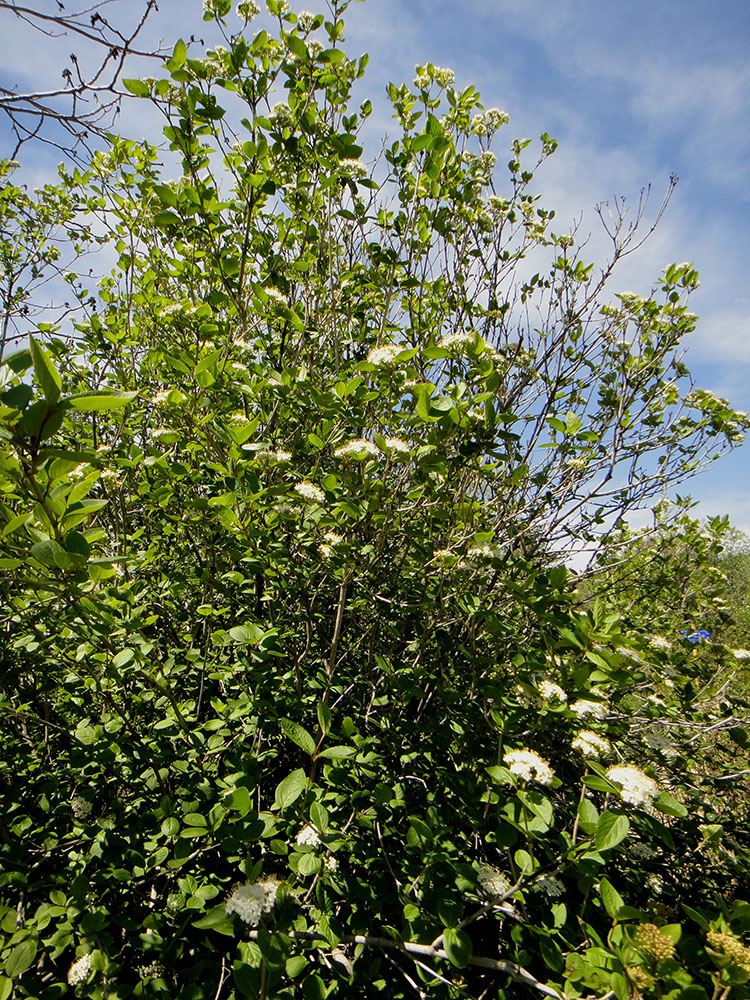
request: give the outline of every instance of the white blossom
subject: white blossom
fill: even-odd
[[[392,364],[396,358],[405,348],[401,345],[391,343],[382,345],[371,349],[367,356],[367,362],[377,366],[384,366]]]
[[[325,495],[322,490],[307,481],[303,481],[296,484],[294,488],[297,493],[305,499],[312,502],[323,503],[325,499]]]
[[[280,464],[288,463],[291,459],[291,453],[279,449],[275,450],[262,449],[254,453],[254,457],[257,462],[264,463],[274,462]]]
[[[76,819],[84,819],[92,812],[92,804],[82,796],[76,795],[71,799],[70,806]]]
[[[506,112],[494,107],[487,110],[484,115],[484,120],[489,131],[495,131],[504,125],[509,123],[510,119],[510,115]]]
[[[260,9],[256,3],[251,0],[243,0],[237,4],[236,11],[236,15],[248,21],[250,21],[260,13]]]
[[[92,956],[90,953],[84,955],[74,962],[69,968],[67,977],[69,985],[77,985],[85,981],[88,976],[92,963]]]
[[[323,860],[323,866],[325,870],[329,872],[333,872],[337,871],[338,867],[338,862],[334,855],[329,853],[325,857]]]
[[[298,834],[296,838],[296,844],[299,846],[309,846],[313,847],[317,846],[320,842],[319,832],[313,823],[306,825]]]
[[[564,894],[565,890],[565,883],[554,875],[540,877],[535,883],[537,887],[541,889],[550,897],[558,897]]]
[[[294,125],[294,117],[288,105],[280,102],[271,109],[269,116],[275,124],[282,127]]]
[[[557,684],[547,679],[544,679],[539,682],[538,689],[540,694],[544,700],[566,702],[568,699],[567,693]]]
[[[490,865],[483,863],[476,864],[478,886],[483,894],[491,898],[504,897],[511,887],[510,881],[497,869]]]
[[[667,650],[671,649],[671,643],[664,637],[653,635],[647,636],[647,640],[653,648]]]
[[[386,438],[384,443],[387,450],[399,454],[408,454],[411,449],[409,443],[398,438],[394,438]]]
[[[438,341],[437,346],[441,348],[460,352],[473,346],[475,339],[474,331],[457,331],[447,335]]]
[[[360,179],[366,177],[368,173],[367,166],[359,160],[346,158],[339,161],[339,169],[342,174],[355,179]]]
[[[577,735],[572,742],[572,748],[580,751],[584,757],[598,759],[607,754],[611,751],[611,745],[608,740],[589,730],[581,730]]]
[[[746,649],[741,648],[733,650],[733,655],[735,659],[742,661],[750,659],[750,651]]]
[[[374,443],[365,439],[355,439],[344,444],[335,449],[334,454],[336,458],[347,458],[364,459],[380,456],[380,451]]]
[[[312,28],[313,22],[314,24],[315,15],[308,10],[302,10],[297,15],[297,25],[300,30],[304,32],[309,32]]]
[[[280,290],[274,286],[265,286],[264,290],[270,300],[278,305],[286,307],[288,303],[286,298]]]
[[[608,710],[605,704],[584,699],[577,701],[570,706],[572,711],[578,716],[582,718],[590,716],[596,719],[603,719],[607,714]]]
[[[544,785],[550,784],[553,778],[554,773],[549,764],[533,751],[526,749],[507,752],[503,757],[511,773],[527,781],[534,781]]]
[[[626,802],[636,806],[650,807],[659,790],[656,782],[634,766],[626,765],[611,767],[606,774],[607,778],[614,783],[619,785],[621,798]]]
[[[277,879],[272,878],[262,881],[236,886],[225,903],[225,910],[228,916],[235,913],[246,923],[252,926],[257,925],[263,912],[269,912],[275,904],[279,883]]]

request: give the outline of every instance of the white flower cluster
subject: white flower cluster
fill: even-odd
[[[471,132],[476,135],[486,135],[491,134],[510,121],[510,117],[506,112],[496,108],[492,108],[483,113],[478,113],[473,116],[471,122]]]
[[[476,864],[478,886],[483,894],[491,898],[497,898],[505,896],[511,887],[509,880],[497,869],[490,865],[483,863]]]
[[[263,913],[271,910],[275,904],[279,881],[275,879],[268,879],[235,887],[225,904],[225,912],[229,915],[236,913],[243,921],[251,926],[257,925]]]
[[[279,103],[271,109],[269,116],[274,123],[278,126],[283,127],[287,126],[291,127],[294,123],[294,118],[289,106],[283,103]]]
[[[92,804],[82,796],[76,794],[71,800],[70,805],[76,819],[85,819],[92,811]]]
[[[304,32],[309,32],[312,28],[313,23],[316,15],[308,10],[302,10],[297,15],[297,23],[298,29]]]
[[[500,554],[497,548],[487,543],[473,545],[466,551],[467,558],[473,561],[476,560],[496,558]]]
[[[355,179],[360,179],[366,177],[368,173],[366,165],[359,160],[353,159],[341,159],[339,162],[339,171],[346,176]]]
[[[572,748],[580,751],[584,757],[598,759],[608,754],[611,750],[611,745],[608,740],[589,730],[581,730],[577,735],[572,742]]]
[[[606,773],[607,779],[620,786],[620,794],[623,801],[639,807],[649,808],[659,791],[658,784],[636,767],[623,765],[610,768]]]
[[[504,759],[511,773],[527,781],[535,781],[540,784],[547,785],[551,783],[554,773],[549,764],[533,751],[526,749],[506,752]]]
[[[384,443],[387,451],[393,452],[399,454],[408,454],[411,449],[409,443],[397,438],[386,438]]]
[[[733,650],[733,655],[735,659],[742,661],[750,659],[750,651],[746,649],[741,648]]]
[[[366,459],[380,456],[380,451],[374,443],[365,439],[354,439],[335,449],[334,454],[336,458],[352,458],[365,460]]]
[[[67,977],[69,985],[75,986],[85,981],[91,968],[92,962],[92,954],[86,954],[81,957],[70,966]]]
[[[296,844],[299,846],[309,846],[314,847],[320,845],[320,839],[319,832],[314,824],[310,823],[305,826],[298,834],[296,838]]]
[[[343,540],[341,536],[329,530],[324,536],[324,544],[320,544],[320,551],[324,558],[328,559],[331,558],[334,552],[334,547],[342,542]]]
[[[568,698],[567,693],[557,684],[547,679],[544,679],[539,682],[538,689],[541,696],[544,700],[552,701],[567,702]]]
[[[291,453],[279,449],[275,450],[262,449],[254,453],[254,457],[256,461],[262,464],[273,463],[283,464],[289,462],[292,456]]]
[[[325,495],[323,491],[308,481],[303,481],[296,484],[294,488],[297,493],[305,499],[312,502],[323,503],[325,499]]]
[[[265,286],[264,290],[270,301],[285,308],[288,304],[287,300],[281,291],[274,286]]]
[[[251,0],[242,0],[237,4],[236,11],[237,16],[249,21],[256,17],[260,13],[260,9],[256,3]]]
[[[367,356],[367,363],[379,366],[391,365],[395,360],[399,353],[405,349],[402,345],[394,344],[385,344],[371,349]]]
[[[326,871],[330,872],[334,872],[338,870],[338,862],[334,855],[328,853],[323,860],[323,866]]]
[[[571,705],[571,709],[578,717],[583,718],[589,716],[596,719],[602,719],[606,717],[608,709],[605,704],[584,699],[577,701]]]
[[[416,65],[415,69],[416,75],[413,82],[416,87],[425,88],[433,81],[437,82],[440,87],[445,88],[453,84],[455,78],[455,74],[453,70],[449,68],[441,67],[429,63],[425,66]]]
[[[647,640],[653,648],[667,650],[671,649],[671,643],[663,637],[654,635],[647,636]]]
[[[564,882],[555,876],[551,875],[549,876],[543,876],[538,879],[535,884],[538,888],[542,889],[549,897],[558,897],[564,894],[565,890],[565,886]]]
[[[444,349],[460,352],[472,347],[475,341],[475,336],[474,331],[457,331],[442,338],[438,341],[437,346]]]

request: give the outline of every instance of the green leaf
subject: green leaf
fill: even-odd
[[[654,806],[662,813],[680,818],[684,818],[688,813],[687,808],[681,803],[676,800],[666,792],[661,792],[654,798]]]
[[[123,79],[122,82],[126,90],[138,97],[149,97],[149,87],[144,81],[137,79]]]
[[[12,980],[4,976],[0,976],[0,1000],[8,1000],[12,992],[13,986]]]
[[[310,807],[310,819],[315,826],[322,834],[328,830],[329,816],[327,809],[318,801],[314,801]]]
[[[319,726],[323,735],[329,735],[331,724],[331,713],[329,708],[324,702],[318,702],[316,707]]]
[[[547,967],[556,973],[562,972],[564,965],[564,959],[559,945],[552,939],[548,937],[541,937],[539,940],[539,947],[542,958]]]
[[[199,929],[211,929],[228,936],[234,936],[234,926],[232,918],[226,914],[225,904],[221,903],[210,910],[201,918],[193,923],[192,926]]]
[[[174,68],[181,68],[187,60],[187,48],[184,40],[179,39],[175,45],[172,56],[171,61]]]
[[[68,552],[56,541],[49,539],[32,545],[31,554],[45,566],[66,571],[74,570],[85,564],[86,557],[78,554]]]
[[[230,629],[228,634],[234,642],[247,645],[248,644],[257,645],[262,639],[265,633],[263,629],[256,625],[252,624],[245,624],[247,625],[236,626]]]
[[[305,789],[307,782],[307,776],[304,770],[300,768],[296,770],[283,779],[276,788],[275,795],[274,809],[285,810],[295,802]]]
[[[463,968],[467,966],[472,956],[472,946],[471,941],[466,933],[455,928],[447,928],[444,932],[443,938],[444,942],[444,949],[451,963],[458,968]]]
[[[47,401],[54,404],[59,398],[62,386],[61,378],[51,359],[45,350],[33,337],[29,335],[29,343],[36,379],[44,394]]]
[[[296,35],[289,34],[286,38],[286,43],[291,53],[298,58],[304,60],[309,60],[309,55],[308,50],[306,45],[300,37]]]
[[[297,871],[304,876],[310,876],[318,872],[323,864],[320,857],[313,853],[307,853],[300,856],[297,866]]]
[[[599,814],[595,806],[588,798],[584,797],[579,804],[578,811],[579,824],[581,828],[585,833],[590,834],[594,833],[599,819]]]
[[[604,876],[600,881],[600,892],[601,898],[607,912],[612,919],[616,920],[621,910],[624,906],[624,900],[617,891]]]
[[[24,974],[32,964],[36,955],[37,947],[36,942],[32,939],[27,939],[14,947],[5,963],[5,970],[8,976],[12,978],[17,978]]]
[[[326,749],[317,755],[320,758],[332,759],[333,760],[342,759],[353,755],[356,753],[356,749],[348,746],[340,745]]]
[[[594,837],[595,846],[599,850],[609,849],[617,845],[627,836],[630,825],[628,817],[624,815],[606,811],[599,819]]]
[[[316,747],[315,741],[309,733],[300,725],[284,717],[281,721],[281,727],[285,736],[310,755],[314,754]]]
[[[79,396],[69,397],[67,402],[73,410],[88,412],[102,412],[117,409],[121,409],[137,397],[138,393],[134,391],[115,394],[104,392]]]

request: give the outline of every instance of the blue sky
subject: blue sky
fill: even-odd
[[[651,206],[656,210],[673,172],[681,178],[664,219],[646,247],[624,263],[614,287],[646,293],[666,263],[691,259],[701,273],[702,285],[690,303],[702,320],[690,340],[687,361],[698,383],[750,412],[750,268],[747,241],[750,230],[750,62],[750,4],[745,0],[653,0],[614,4],[593,0],[370,0],[351,4],[347,16],[346,47],[350,55],[369,52],[370,62],[364,88],[377,107],[368,131],[373,138],[393,128],[384,94],[386,81],[411,81],[415,64],[429,61],[455,69],[457,86],[477,85],[487,106],[500,106],[512,116],[505,140],[548,132],[559,141],[559,150],[537,176],[544,204],[557,210],[557,226],[582,217],[580,233],[590,235],[590,260],[599,260],[605,249],[594,205],[620,195],[634,205],[643,186],[653,185]],[[728,514],[737,526],[750,533],[750,454],[747,444],[691,482],[688,490],[701,501],[700,514]],[[3,13],[4,42],[0,63],[0,80],[56,82],[69,50],[68,40],[43,40]],[[149,25],[149,40],[171,42],[179,35],[217,41],[211,25],[203,24],[199,0],[162,0]],[[154,136],[155,122],[139,104],[126,110],[119,125],[124,134]],[[38,184],[54,166],[55,157],[37,149],[22,154],[29,182]],[[137,17],[142,4],[131,0],[108,7],[109,19]],[[38,0],[52,11],[55,0]],[[502,135],[494,147],[501,153]]]

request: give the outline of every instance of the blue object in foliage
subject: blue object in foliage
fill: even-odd
[[[697,643],[711,639],[712,635],[705,629],[698,629],[691,632],[690,630],[681,630],[680,634],[684,636],[692,643]]]

